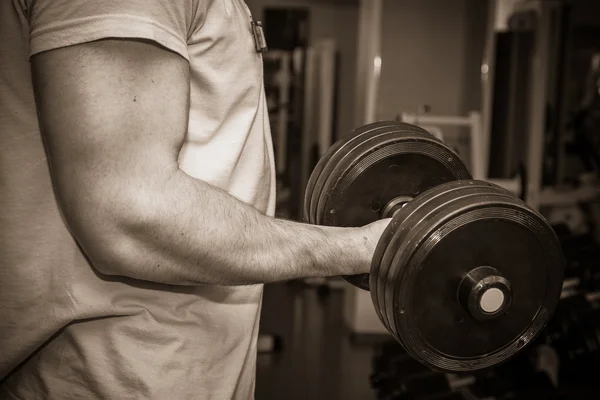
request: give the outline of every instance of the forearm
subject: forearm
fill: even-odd
[[[227,193],[204,182],[196,180],[177,170],[164,184],[153,193],[146,192],[143,199],[129,200],[134,203],[143,200],[143,205],[136,205],[133,209],[144,209],[143,216],[115,219],[116,228],[112,229],[119,241],[116,257],[96,257],[105,264],[98,268],[111,273],[127,275],[135,278],[171,284],[196,284],[201,283],[229,285],[263,283],[313,276],[330,276],[344,274],[350,271],[365,272],[365,257],[362,243],[356,243],[356,233],[349,228],[320,227],[267,217],[251,206],[240,201]]]

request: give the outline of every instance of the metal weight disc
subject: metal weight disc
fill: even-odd
[[[317,203],[316,220],[318,224],[333,226],[363,226],[378,219],[391,216],[407,202],[424,191],[443,183],[471,177],[466,167],[454,151],[421,129],[405,124],[386,128],[370,135],[365,135],[337,164],[328,175],[322,173],[326,178]],[[369,274],[345,277],[350,283],[369,291]]]
[[[350,146],[345,147],[330,164],[330,168],[327,174],[323,174],[319,192],[315,191],[316,200],[313,205],[318,223],[324,223],[325,219],[335,219],[335,216],[327,215],[324,211],[327,200],[332,196],[332,191],[349,172],[359,175],[373,165],[361,165],[365,157],[379,149],[391,150],[389,146],[401,141],[418,143],[435,144],[428,149],[433,153],[438,145],[444,145],[422,128],[403,123],[397,123],[392,125],[373,130],[362,136]],[[366,217],[362,219],[372,222],[380,217],[383,205],[380,210],[369,213],[379,215],[376,219]],[[361,169],[355,171],[348,171],[357,166]],[[352,175],[351,180],[357,177]]]
[[[430,208],[428,213],[427,220],[434,222],[428,226],[426,223],[413,230],[406,240],[412,244],[404,249],[406,257],[402,257],[399,253],[398,256],[393,262],[399,267],[395,270],[403,272],[407,271],[408,265],[411,263],[406,259],[415,253],[415,249],[419,248],[420,244],[424,242],[419,238],[429,237],[426,232],[435,232],[435,226],[444,223],[438,222],[444,218],[450,218],[446,214],[452,210],[458,207],[458,211],[454,211],[458,215],[465,210],[460,211],[460,204],[457,203],[453,205],[449,203],[446,207],[446,209],[438,210],[437,214],[432,212]],[[475,236],[470,238],[469,244],[466,246],[459,247],[460,250],[470,249],[468,248],[475,249],[472,244],[478,244],[477,238],[480,237],[485,239],[486,238],[494,237],[496,240],[501,239],[497,232],[489,228],[485,233],[480,232]],[[501,202],[499,198],[494,199],[498,204],[504,203],[509,204],[511,209],[510,213],[514,213],[514,209],[511,208],[516,205],[517,208],[522,205],[517,202],[515,198],[510,196],[506,197],[506,191],[499,189],[498,190],[499,195],[503,198]],[[490,195],[487,195],[487,200],[485,195],[481,197],[474,203],[482,206],[486,201],[490,202]],[[466,198],[466,196],[462,202],[463,205],[473,206],[475,198]],[[479,356],[472,360],[471,361],[483,368],[484,364]],[[456,252],[456,242],[450,251],[450,249],[446,249],[447,253],[444,253],[444,256],[453,255],[452,251]],[[394,315],[398,316],[398,311],[402,308],[397,308],[397,304],[394,302]],[[388,285],[388,290],[387,295],[392,290],[398,288],[392,285]],[[486,255],[490,254],[488,249],[483,249],[485,250],[480,250],[481,254]],[[441,329],[443,330],[444,328],[438,324],[435,329],[437,330]],[[469,366],[464,369],[475,369],[472,364]],[[401,332],[398,336],[402,337],[401,331],[399,331],[397,326],[395,326],[397,332]],[[391,325],[397,324],[396,321],[392,321]],[[403,309],[404,313],[407,313],[406,309]],[[388,307],[387,311],[390,312],[390,307]],[[529,229],[528,227],[525,227],[525,231]],[[510,254],[505,252],[500,253],[503,254]],[[547,307],[547,309],[551,309],[554,307]],[[412,232],[418,232],[419,233],[412,234]],[[439,241],[439,236],[435,240]],[[444,275],[439,275],[441,279]],[[521,346],[525,343],[522,342],[520,346]],[[398,279],[396,277],[396,285]],[[434,229],[432,231],[432,224]],[[559,279],[560,283],[563,281]],[[398,292],[394,293],[395,296]],[[409,345],[406,347],[410,347],[410,343]],[[534,315],[532,314],[530,318]],[[514,237],[509,235],[507,236]],[[560,253],[560,250],[557,251]],[[503,330],[506,332],[506,329]],[[553,232],[549,231],[553,234]]]
[[[386,284],[386,295],[391,294],[393,312],[389,322],[395,328],[396,336],[408,353],[429,367],[448,372],[470,371],[485,368],[506,360],[528,344],[547,323],[558,302],[562,285],[564,260],[558,240],[552,229],[542,217],[520,200],[500,188],[494,193],[484,189],[480,195],[464,195],[469,188],[452,191],[445,197],[445,203],[421,207],[422,218],[405,238],[390,266],[390,275]],[[417,201],[426,201],[429,193],[424,193]]]
[[[365,125],[356,129],[349,135],[339,140],[330,147],[325,154],[319,161],[312,172],[306,189],[304,206],[306,219],[314,221],[314,207],[311,208],[312,200],[321,189],[326,176],[337,163],[337,159],[338,155],[348,147],[350,147],[364,135],[379,129],[395,125],[395,121],[381,121]]]
[[[476,196],[487,193],[496,193],[500,190],[502,194],[510,199],[514,196],[503,189],[486,182],[469,180],[463,180],[440,185],[424,193],[409,204],[403,212],[407,214],[400,227],[394,235],[382,257],[380,271],[378,275],[380,300],[379,305],[386,323],[393,335],[397,334],[394,323],[393,300],[388,281],[393,282],[397,277],[400,267],[404,261],[403,259],[398,260],[399,256],[410,254],[407,248],[413,244],[415,231],[423,229],[425,221],[430,221],[436,211],[444,210],[448,205],[449,201],[455,201],[468,197]]]
[[[404,237],[418,224],[422,215],[419,211],[425,206],[437,201],[439,204],[439,198],[457,190],[468,188],[468,191],[479,193],[484,190],[491,191],[497,191],[496,187],[486,182],[475,182],[471,180],[460,180],[437,186],[423,193],[427,197],[422,200],[418,197],[404,207],[395,215],[378,242],[372,261],[370,277],[370,288],[372,300],[376,311],[380,319],[390,332],[395,336],[394,327],[389,325],[386,311],[385,290],[390,264],[396,254],[396,250],[403,241]]]
[[[314,219],[316,224],[321,224],[320,217],[318,210],[318,204],[325,186],[332,174],[334,174],[340,163],[344,160],[352,159],[356,148],[367,141],[373,140],[389,134],[391,127],[393,131],[398,131],[402,129],[406,130],[413,135],[420,135],[426,137],[431,136],[428,132],[418,127],[404,123],[393,121],[380,121],[380,122],[369,124],[356,130],[350,138],[343,139],[340,146],[336,145],[332,147],[331,153],[316,180],[315,185],[312,191],[312,196],[310,200],[309,210],[310,216]]]
[[[312,217],[310,211],[311,199],[317,186],[318,181],[322,187],[321,179],[321,174],[325,168],[330,169],[335,166],[336,163],[335,158],[331,164],[330,160],[341,150],[345,147],[350,145],[355,141],[359,139],[362,135],[383,127],[391,126],[397,123],[393,121],[382,121],[369,124],[356,129],[349,135],[333,144],[320,159],[311,173],[305,192],[304,205],[304,218],[307,223],[315,223],[313,215]]]
[[[501,198],[511,203],[516,199],[511,193],[502,188],[487,182],[470,180],[463,180],[444,184],[424,193],[408,205],[406,211],[411,215],[403,222],[401,227],[394,236],[384,254],[380,273],[382,285],[383,299],[380,305],[392,333],[397,336],[393,295],[398,275],[403,272],[402,268],[407,264],[415,249],[419,246],[421,238],[427,237],[427,233],[440,224],[444,217],[448,218],[452,215],[447,214],[457,202],[472,204],[481,200],[482,196],[492,194],[497,201]]]

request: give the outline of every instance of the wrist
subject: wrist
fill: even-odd
[[[365,244],[368,239],[364,234],[362,228],[328,228],[324,230],[334,251],[332,270],[334,275],[351,275],[363,273],[367,273],[370,268],[371,257]]]

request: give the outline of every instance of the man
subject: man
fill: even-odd
[[[256,51],[251,29],[251,15],[243,0],[134,0],[126,1],[10,0],[0,3],[0,355],[0,399],[244,399],[253,398],[257,333],[263,283],[292,279],[368,272],[373,249],[386,223],[382,222],[361,228],[326,228],[274,219],[274,192],[273,157],[263,85],[261,54]]]

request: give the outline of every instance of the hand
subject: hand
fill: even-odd
[[[366,244],[367,246],[367,250],[370,255],[369,262],[370,262],[373,256],[376,246],[384,231],[388,226],[392,219],[390,218],[378,220],[362,228],[365,233]]]
[[[385,219],[381,219],[357,229],[357,238],[360,245],[359,257],[360,257],[358,265],[359,270],[352,274],[369,273],[374,252],[380,238],[392,219],[390,218]]]

